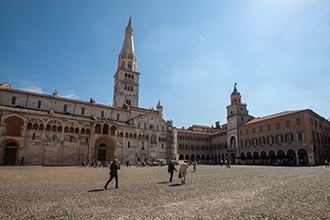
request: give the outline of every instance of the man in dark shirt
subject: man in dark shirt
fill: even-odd
[[[105,190],[107,190],[108,183],[109,184],[112,180],[114,178],[115,178],[116,184],[116,188],[118,188],[118,171],[120,168],[120,163],[116,160],[118,159],[113,159],[113,161],[110,166],[110,177],[108,181],[106,183],[104,187]]]
[[[168,166],[168,171],[170,174],[170,182],[172,182],[173,176],[174,171],[177,171],[174,165],[173,161],[171,161]]]

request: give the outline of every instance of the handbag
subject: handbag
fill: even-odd
[[[178,176],[178,178],[181,178],[181,173],[179,173]]]

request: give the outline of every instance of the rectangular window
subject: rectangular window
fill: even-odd
[[[84,115],[85,113],[85,108],[83,106],[81,109],[81,114]]]
[[[301,125],[301,121],[300,118],[297,118],[296,121],[296,125]]]
[[[276,125],[276,129],[279,129],[280,127],[280,123],[277,122]]]
[[[104,118],[104,111],[101,111],[101,118]]]
[[[38,101],[37,108],[40,109],[41,107],[41,101]]]
[[[256,132],[254,127],[253,129],[252,127],[252,133],[255,133]]]
[[[259,128],[259,132],[262,132],[263,131],[263,127],[261,125]]]
[[[144,128],[145,130],[147,126],[145,122],[144,124]]]
[[[16,97],[15,96],[13,97],[12,98],[11,104],[14,105],[16,104]]]
[[[63,110],[64,113],[67,112],[67,105],[65,104],[64,103]]]
[[[268,131],[269,130],[271,130],[271,125],[269,123],[267,126]]]
[[[140,122],[138,122],[138,127],[140,130]]]
[[[118,122],[120,118],[120,114],[118,113],[117,113],[117,118]]]
[[[288,120],[284,123],[286,123],[286,127],[290,127],[290,121]]]

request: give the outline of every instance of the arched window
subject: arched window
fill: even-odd
[[[253,138],[252,141],[252,145],[255,146],[259,143],[257,143],[257,138]]]
[[[101,134],[101,125],[99,124],[98,123],[95,127],[95,133],[100,134]]]
[[[274,143],[274,139],[273,136],[268,136],[267,139],[267,144],[273,144]]]
[[[277,144],[281,144],[283,141],[283,137],[280,133],[279,135],[276,135],[276,142]]]
[[[293,134],[292,133],[289,133],[285,134],[285,141],[288,142],[292,142],[293,140]]]
[[[104,123],[103,128],[102,134],[108,134],[109,132],[109,127],[106,123],[105,125]]]

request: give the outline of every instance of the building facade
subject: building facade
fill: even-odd
[[[92,98],[88,102],[59,97],[56,91],[51,95],[42,94],[14,89],[7,83],[1,84],[0,91],[0,164],[19,165],[80,165],[82,160],[90,160],[109,161],[115,157],[124,162],[128,161],[131,163],[149,161],[159,158],[174,158],[173,135],[172,122],[163,119],[163,107],[159,100],[156,109],[146,109],[138,107],[139,93],[139,75],[136,64],[137,60],[134,51],[133,30],[130,18],[126,31],[123,46],[118,58],[118,66],[114,78],[114,85],[113,106],[98,104]]]
[[[218,163],[222,160],[229,159],[230,163],[236,164],[259,165],[319,165],[330,159],[330,122],[309,109],[292,111],[287,111],[263,117],[254,117],[248,114],[247,105],[241,102],[241,94],[239,93],[235,84],[234,89],[230,97],[230,105],[227,106],[227,123],[221,125],[217,121],[215,127],[199,126],[195,125],[187,129],[176,129],[177,141],[178,148],[176,153],[179,159],[194,160],[198,160],[204,163]],[[205,140],[201,146],[199,140]]]
[[[293,111],[287,111],[263,117],[254,117],[248,114],[247,105],[241,101],[241,95],[235,83],[234,89],[230,96],[230,104],[226,106],[227,114],[227,121],[223,125],[216,121],[215,126],[194,125],[188,128],[173,128],[173,121],[168,121],[163,118],[163,106],[159,100],[155,108],[146,109],[139,107],[139,80],[140,74],[137,70],[137,60],[134,49],[133,28],[130,18],[125,31],[124,42],[118,58],[118,65],[114,77],[113,105],[109,106],[96,103],[92,98],[88,101],[74,100],[58,96],[56,91],[50,95],[12,89],[9,83],[0,84],[0,165],[79,165],[82,160],[91,159],[102,161],[108,161],[116,157],[122,162],[151,161],[155,159],[199,161],[201,163],[217,163],[228,158],[231,164],[319,165],[330,159],[330,122],[309,109]]]

